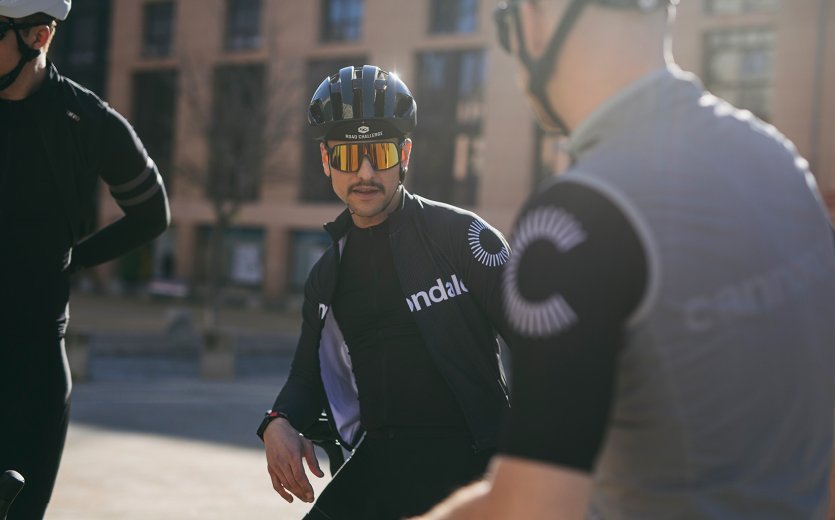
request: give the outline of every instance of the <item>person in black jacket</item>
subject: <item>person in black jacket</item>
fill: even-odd
[[[71,385],[63,341],[68,321],[70,274],[114,258],[154,238],[168,226],[169,216],[167,197],[156,167],[127,121],[91,92],[59,74],[46,55],[58,21],[67,18],[71,0],[0,0],[0,221],[2,228],[0,243],[0,397],[0,470],[13,469],[23,474],[27,483],[11,510],[9,519],[41,519],[50,499],[66,435]],[[124,217],[93,233],[100,177],[124,212]]]
[[[265,445],[269,473],[275,490],[288,502],[295,496],[309,503],[315,498],[303,466],[304,459],[312,473],[322,476],[310,441],[298,435],[317,423],[323,409],[341,445],[354,453],[319,497],[306,519],[393,519],[425,511],[448,492],[482,474],[496,444],[500,418],[508,406],[508,394],[498,355],[497,330],[500,307],[500,270],[511,254],[503,236],[474,213],[407,193],[402,185],[412,145],[408,136],[416,123],[416,104],[406,85],[395,75],[370,65],[344,68],[321,83],[309,105],[309,121],[320,144],[324,172],[347,209],[325,228],[334,242],[312,269],[306,284],[301,335],[288,379],[258,431]]]

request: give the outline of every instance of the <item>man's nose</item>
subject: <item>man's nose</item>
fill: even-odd
[[[374,177],[375,171],[367,155],[362,155],[360,167],[357,173],[358,178],[362,180],[369,180]]]

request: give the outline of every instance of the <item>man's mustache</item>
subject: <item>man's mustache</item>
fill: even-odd
[[[357,188],[362,187],[370,187],[375,188],[381,191],[385,191],[383,185],[379,183],[371,181],[361,182],[355,184],[350,187],[349,191],[352,192]]]

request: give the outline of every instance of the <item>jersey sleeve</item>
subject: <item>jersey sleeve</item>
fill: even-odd
[[[97,165],[99,175],[108,186],[111,195],[123,211],[124,216],[106,227],[81,240],[73,250],[70,270],[74,272],[115,258],[153,239],[166,229],[170,221],[168,201],[162,178],[154,162],[148,155],[142,143],[129,123],[118,112],[106,106],[101,132],[101,151]]]
[[[640,304],[647,282],[647,265],[643,248],[634,228],[615,204],[593,189],[574,182],[559,181],[537,195],[526,205],[516,225],[512,241],[513,253],[503,274],[503,301],[512,355],[512,405],[501,447],[503,453],[587,471],[591,470],[601,446],[613,397],[618,352],[623,342],[627,320]]]

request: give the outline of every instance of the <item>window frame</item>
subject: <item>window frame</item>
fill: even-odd
[[[435,35],[466,34],[471,34],[477,32],[479,27],[479,0],[431,0],[429,7],[429,33]],[[440,23],[448,18],[453,21],[448,25]],[[449,15],[450,10],[454,11],[453,15]],[[446,6],[446,10],[441,8]],[[470,12],[466,11],[470,8]]]
[[[354,42],[361,41],[363,37],[365,13],[365,0],[321,0],[320,5],[320,26],[319,41],[323,43]],[[344,12],[335,8],[335,2],[342,2],[342,8],[347,16],[337,19],[333,19],[334,13]],[[341,25],[347,21],[352,24],[347,28]]]
[[[705,13],[709,15],[720,16],[731,16],[743,14],[758,13],[773,13],[778,11],[782,8],[782,4],[781,0],[739,0],[741,6],[739,10],[725,10],[717,9],[717,5],[721,0],[706,0],[704,5]],[[761,6],[766,2],[775,4],[772,6]]]
[[[174,32],[176,20],[176,3],[172,0],[164,0],[160,1],[154,1],[143,4],[142,11],[142,35],[141,54],[144,59],[159,59],[169,57],[172,55],[174,48]],[[159,28],[161,22],[166,21],[166,18],[158,18],[165,7],[168,11],[167,16],[167,32],[164,36],[165,42],[155,38],[162,34],[154,34],[153,27]],[[152,20],[153,14],[157,15]]]
[[[226,0],[223,39],[222,43],[224,52],[231,53],[251,52],[260,49],[263,44],[263,27],[262,27],[264,4],[263,0]],[[242,17],[255,14],[255,19],[247,21],[252,27],[247,27],[247,22],[236,17]],[[248,4],[257,4],[256,9],[250,10]]]
[[[734,91],[734,99],[726,100],[738,108],[749,110],[765,121],[770,121],[773,107],[768,98],[773,99],[773,92],[775,77],[775,57],[777,32],[774,27],[767,25],[758,25],[754,26],[739,26],[716,28],[706,31],[703,35],[702,49],[703,55],[703,76],[705,87],[711,92],[720,91]],[[742,70],[737,70],[738,77],[731,81],[717,78],[714,72],[714,58],[728,49],[740,54],[742,58],[753,51],[764,50],[770,53],[770,65],[768,71],[761,77],[745,77]],[[749,94],[756,89],[762,89],[766,98],[764,107],[753,107],[740,103],[737,99],[747,91]],[[763,37],[760,43],[754,44],[743,42],[732,42],[734,38],[743,40],[759,33]],[[717,43],[710,40],[724,38],[729,41],[725,43]]]

